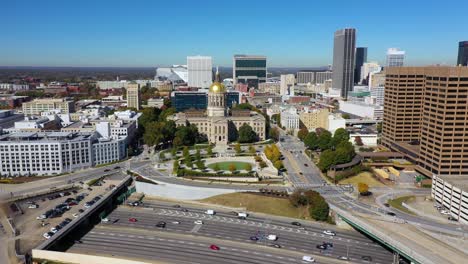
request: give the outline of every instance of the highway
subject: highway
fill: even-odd
[[[258,245],[269,247],[273,244],[279,244],[282,248],[277,250],[289,250],[309,254],[335,257],[348,255],[353,262],[364,263],[361,256],[369,256],[373,259],[373,263],[386,263],[391,262],[392,254],[361,234],[351,231],[337,230],[333,227],[303,222],[302,228],[291,225],[291,222],[283,219],[267,218],[251,215],[245,220],[238,219],[232,212],[218,211],[215,216],[204,214],[205,209],[190,207],[183,207],[187,212],[168,204],[152,203],[145,202],[144,207],[133,208],[125,207],[120,207],[108,216],[110,222],[99,225],[116,227],[117,234],[121,230],[138,229],[150,231],[161,231],[214,239],[226,240],[243,244]],[[257,235],[261,237],[269,234],[274,234],[278,236],[278,240],[274,242],[268,241],[264,238],[254,242],[249,238]],[[315,247],[325,242],[331,242],[335,245],[332,250],[321,251]],[[324,229],[332,229],[338,234],[334,237],[322,234]],[[160,220],[167,223],[166,228],[159,228],[155,226]],[[195,225],[194,220],[203,220],[203,225]],[[132,216],[139,221],[133,223],[128,221]],[[180,223],[173,224],[176,221]]]
[[[182,263],[180,264],[197,263],[215,264],[222,263],[249,263],[253,264],[269,262],[274,264],[293,263],[305,263],[301,260],[303,255],[299,253],[263,247],[241,245],[227,241],[201,239],[190,236],[182,236],[168,233],[154,232],[144,232],[120,230],[108,228],[96,228],[81,239],[81,243],[75,243],[68,252],[84,254],[82,253],[125,258],[147,262],[161,261],[168,263]],[[317,256],[317,263],[339,263],[338,260],[328,259]],[[214,244],[219,247],[219,250],[213,250],[209,248]]]

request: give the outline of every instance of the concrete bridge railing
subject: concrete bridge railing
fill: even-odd
[[[331,205],[331,209],[335,211],[345,222],[374,238],[393,250],[406,258],[414,263],[427,264],[437,264],[434,261],[422,254],[411,249],[406,247],[402,247],[400,242],[396,240],[382,231],[369,224],[350,213],[335,206]]]

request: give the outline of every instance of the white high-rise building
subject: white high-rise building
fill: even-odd
[[[280,76],[280,94],[283,95],[291,95],[292,91],[291,92],[291,87],[294,86],[295,82],[295,78],[294,74],[286,74]]]
[[[381,71],[381,67],[378,63],[374,62],[365,62],[361,68],[361,72],[360,81],[358,82],[362,83],[362,81],[368,78],[370,73],[376,73]]]
[[[399,67],[404,66],[405,51],[400,50],[397,48],[389,48],[387,52],[386,61],[386,67]]]
[[[190,87],[207,88],[212,84],[212,58],[209,56],[187,56],[188,78],[188,84]]]

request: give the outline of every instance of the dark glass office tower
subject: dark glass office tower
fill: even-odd
[[[266,56],[241,55],[235,55],[233,59],[233,76],[234,84],[241,83],[248,84],[249,87],[253,87],[258,88],[258,83],[262,83],[266,82],[267,75]]]
[[[468,41],[463,41],[459,42],[458,56],[457,65],[468,66]]]
[[[354,83],[356,84],[360,82],[361,76],[361,68],[363,65],[363,64],[367,62],[367,47],[357,47],[356,50],[356,59],[355,64],[354,79]]]
[[[353,27],[336,31],[334,35],[333,69],[332,78],[332,88],[341,90],[341,98],[347,98],[348,92],[353,90],[354,83],[355,55],[356,31]]]

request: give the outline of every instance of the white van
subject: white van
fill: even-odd
[[[215,215],[215,211],[210,209],[208,210],[207,211],[206,209],[205,214],[210,215]]]
[[[276,241],[278,239],[276,235],[271,234],[267,236],[267,239],[271,241]]]
[[[239,212],[238,214],[238,218],[244,219],[247,218],[248,214],[244,212]]]

